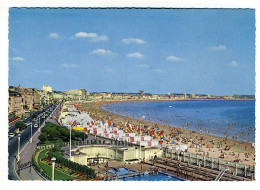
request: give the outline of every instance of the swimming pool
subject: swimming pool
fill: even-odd
[[[115,168],[107,171],[114,174],[116,173],[118,177],[119,180],[126,181],[182,181],[186,180],[175,176],[161,171],[157,174],[147,174],[149,173],[140,176],[138,175],[131,176],[131,174],[136,174],[137,171],[127,168],[119,168],[117,169]],[[125,174],[130,174],[129,176]]]
[[[116,169],[117,168],[109,170],[107,171],[113,174],[115,174],[116,172],[117,176],[126,174],[131,173],[133,173],[137,171],[127,168],[120,168]]]
[[[124,178],[125,179],[121,178],[120,180],[125,181],[185,181],[185,179],[179,178],[170,174],[164,173],[162,172],[157,173],[159,174],[148,174],[139,176]]]

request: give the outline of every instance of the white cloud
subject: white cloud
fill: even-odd
[[[89,33],[83,32],[79,32],[75,34],[75,37],[86,38],[94,38],[98,36],[96,33]]]
[[[224,45],[220,45],[216,46],[210,47],[210,50],[215,51],[222,51],[226,50],[226,46]]]
[[[135,66],[139,67],[148,68],[150,66],[147,64],[139,64]]]
[[[59,66],[66,68],[75,68],[79,66],[75,64],[74,64],[62,64]]]
[[[162,69],[154,69],[155,72],[160,73],[166,73],[166,71]]]
[[[60,36],[56,33],[51,33],[48,35],[52,38],[59,38]]]
[[[96,33],[89,33],[83,32],[79,32],[75,34],[75,37],[80,38],[87,38],[94,42],[105,41],[107,41],[109,39],[107,35],[101,34],[103,35],[99,35]]]
[[[97,42],[100,41],[107,41],[109,39],[108,36],[104,35],[99,35],[101,36],[98,36],[92,39],[91,41]]]
[[[22,61],[26,60],[22,57],[13,57],[8,60],[12,61]]]
[[[232,61],[231,64],[233,66],[238,66],[239,65],[236,61]]]
[[[36,70],[36,72],[41,73],[43,73],[50,74],[54,72],[51,70]]]
[[[102,49],[98,49],[91,51],[90,54],[101,55],[115,56],[118,54],[116,53],[111,52],[113,51]]]
[[[133,52],[135,53],[131,53],[127,55],[127,57],[134,58],[143,59],[144,58],[144,54],[143,56],[142,54],[138,52]]]
[[[136,38],[124,38],[126,39],[122,39],[121,42],[125,44],[135,43],[139,44],[143,44],[146,43],[144,40]]]
[[[169,56],[166,58],[168,61],[181,62],[179,61],[184,61],[184,59],[179,57],[173,56]]]

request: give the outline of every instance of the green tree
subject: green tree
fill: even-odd
[[[38,118],[37,117],[37,116],[34,112],[32,115],[33,120],[34,119]]]
[[[15,125],[16,128],[19,129],[20,132],[21,130],[24,126],[24,123],[22,122],[17,122]]]
[[[47,133],[46,132],[42,132],[40,136],[39,137],[39,141],[40,139],[41,143],[44,143],[47,139]]]

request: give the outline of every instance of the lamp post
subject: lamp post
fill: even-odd
[[[45,124],[45,112],[43,116],[42,117],[44,126]]]
[[[141,159],[141,123],[139,127],[140,127],[140,161]]]
[[[44,111],[44,127],[46,123],[46,117],[45,119],[46,115]]]
[[[20,140],[21,134],[19,132],[18,137],[18,148],[17,161],[20,161]]]
[[[52,180],[53,182],[55,177],[54,174],[55,164],[56,158],[54,157],[51,158],[52,166]]]
[[[32,123],[30,124],[31,128],[31,134],[30,143],[32,143]]]
[[[141,122],[139,123],[140,131],[140,161],[141,159],[141,137],[142,139],[141,132]],[[141,120],[145,120],[145,116],[143,115],[141,118]]]
[[[40,129],[40,118],[42,117],[39,116],[38,128],[38,132]]]
[[[70,149],[69,156],[71,159],[71,131],[72,125],[70,125]]]

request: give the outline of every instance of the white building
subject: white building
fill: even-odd
[[[53,92],[53,88],[49,86],[48,87],[45,83],[42,88],[43,91],[52,92]]]

